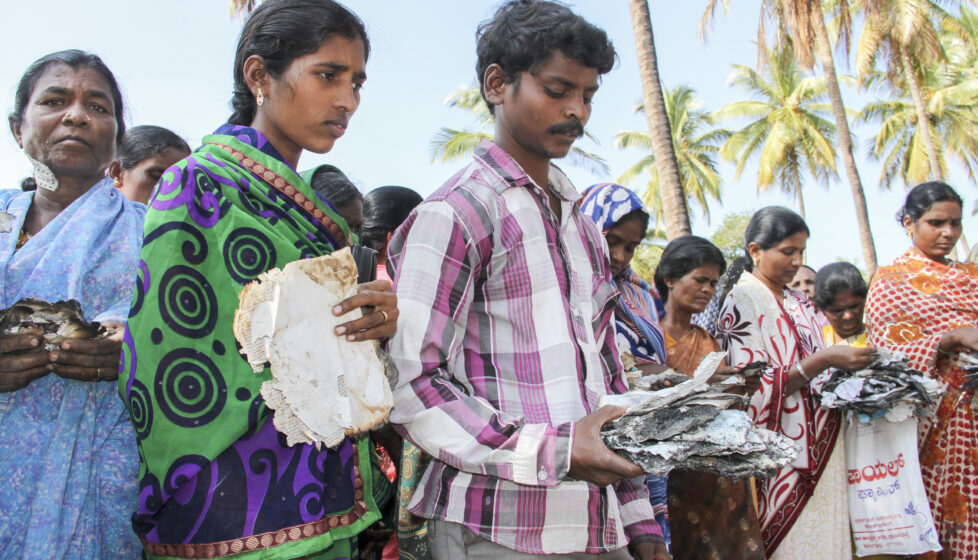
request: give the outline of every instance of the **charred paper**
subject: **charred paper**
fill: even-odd
[[[345,248],[330,255],[291,262],[282,269],[269,270],[241,291],[234,324],[234,333],[253,371],[259,373],[270,367],[272,379],[262,385],[261,392],[267,406],[275,411],[273,421],[277,430],[286,435],[288,444],[304,443],[334,447],[346,436],[365,432],[385,422],[393,404],[387,364],[381,358],[377,341],[352,342],[334,334],[334,327],[363,316],[359,308],[340,317],[333,316],[332,308],[357,292],[357,270],[349,249]]]
[[[53,303],[37,298],[23,298],[8,308],[0,311],[0,335],[34,335],[42,338],[44,350],[55,351],[65,339],[89,339],[104,336],[108,333],[99,322],[89,322],[84,319],[80,303],[75,300],[60,301]]]
[[[724,383],[710,384],[710,378],[724,359],[725,353],[712,353],[705,357],[692,377],[672,387],[656,391],[631,391],[627,394],[603,396],[601,403],[628,407],[625,415],[606,424],[602,430],[602,438],[609,448],[643,468],[646,473],[664,477],[672,469],[698,470],[735,478],[754,477],[769,478],[796,459],[799,450],[789,439],[772,431],[756,427],[744,411],[733,408],[746,405],[749,397],[725,392],[732,386],[743,383],[743,377],[734,376]],[[756,374],[752,369],[746,374]]]
[[[911,367],[901,353],[880,348],[877,360],[865,369],[856,372],[833,370],[821,390],[821,402],[824,407],[854,412],[864,424],[875,418],[884,418],[891,422],[899,422],[914,416],[922,416],[929,405],[944,392],[944,384]]]

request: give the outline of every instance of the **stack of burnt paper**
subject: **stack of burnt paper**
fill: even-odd
[[[89,322],[84,319],[80,303],[76,300],[60,301],[53,303],[37,298],[25,298],[18,301],[11,307],[0,311],[0,336],[27,334],[42,338],[45,350],[50,351],[57,350],[65,339],[78,339],[101,338],[109,334],[106,328],[97,322]],[[11,354],[26,353],[26,351],[18,351]]]
[[[730,477],[770,477],[797,457],[798,449],[790,440],[774,432],[754,426],[745,412],[727,407],[746,404],[747,397],[724,392],[732,383],[710,385],[708,381],[724,357],[724,353],[711,353],[702,361],[692,378],[673,387],[653,392],[635,391],[603,398],[601,403],[627,407],[626,415],[605,424],[601,436],[609,448],[643,468],[646,473],[663,476],[673,469],[699,470]]]
[[[910,367],[902,354],[880,348],[878,359],[866,369],[856,372],[834,370],[821,389],[822,406],[855,412],[863,423],[875,418],[884,418],[891,422],[899,422],[915,415],[921,415],[926,407],[944,392],[943,384]]]

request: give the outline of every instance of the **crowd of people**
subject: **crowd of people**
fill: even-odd
[[[943,550],[931,558],[978,558],[978,466],[973,396],[955,355],[978,350],[978,267],[947,258],[961,234],[963,199],[948,185],[934,181],[910,189],[898,218],[910,248],[868,282],[854,265],[839,262],[814,270],[803,263],[811,228],[790,209],[769,206],[756,212],[745,230],[744,256],[729,263],[709,240],[689,235],[672,240],[664,250],[650,285],[629,266],[651,216],[639,197],[621,185],[604,183],[579,191],[552,161],[567,154],[591,116],[591,101],[617,54],[606,34],[561,4],[544,0],[510,0],[477,29],[477,75],[496,133],[477,147],[470,162],[425,200],[410,188],[386,185],[364,194],[332,164],[299,172],[302,152],[327,153],[346,131],[359,104],[371,44],[358,16],[331,0],[267,0],[247,18],[234,55],[232,114],[195,148],[162,126],[126,128],[120,85],[100,57],[77,49],[51,53],[29,66],[16,89],[9,127],[34,169],[19,189],[0,190],[0,308],[28,297],[79,301],[86,319],[103,323],[108,333],[93,339],[69,339],[49,350],[35,334],[0,335],[0,559],[199,558],[436,558],[842,559],[855,557],[847,501],[843,415],[820,404],[819,391],[831,369],[860,370],[875,360],[879,348],[901,351],[913,367],[945,383],[948,391],[920,424],[919,449],[924,482]],[[310,345],[327,335],[382,343],[397,369],[389,425],[329,447],[286,443],[260,393],[271,369],[255,374],[240,352],[232,328],[240,290],[267,270],[352,246],[360,275],[358,292],[335,307],[337,317],[359,308],[363,314],[328,333],[309,333]],[[602,396],[629,391],[621,356],[631,355],[639,374],[692,373],[706,353],[727,352],[718,380],[758,361],[767,368],[741,386],[752,422],[793,439],[802,453],[771,479],[737,479],[683,469],[655,478],[604,446],[599,429],[625,410],[597,404]]]

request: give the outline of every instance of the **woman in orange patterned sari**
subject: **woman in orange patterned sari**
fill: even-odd
[[[704,472],[676,470],[668,476],[668,506],[670,518],[673,560],[711,560],[716,559],[765,560],[762,535],[748,480],[732,479]],[[682,236],[669,243],[662,255],[654,277],[656,287],[665,303],[666,314],[661,323],[665,334],[667,366],[690,376],[707,353],[720,351],[720,345],[705,329],[691,322],[692,315],[703,312],[713,296],[720,276],[727,267],[722,252],[708,240],[694,236]],[[734,368],[722,368],[721,373],[732,373]]]
[[[934,409],[935,416],[921,420],[919,433],[921,468],[943,551],[924,557],[944,559],[978,558],[978,455],[974,406],[978,406],[972,391],[961,391],[964,372],[954,364],[956,354],[964,349],[978,350],[978,266],[953,262],[947,258],[961,234],[962,198],[945,183],[932,182],[919,185],[910,192],[899,217],[912,242],[912,248],[896,259],[892,265],[879,268],[871,284],[867,306],[867,322],[870,344],[903,352],[912,366],[945,381],[948,391]]]

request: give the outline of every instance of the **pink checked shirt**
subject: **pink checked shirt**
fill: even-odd
[[[588,482],[567,480],[575,422],[596,409],[599,396],[627,390],[614,342],[613,308],[616,292],[612,285],[606,246],[600,231],[575,205],[579,195],[560,170],[552,165],[548,180],[562,202],[562,223],[550,209],[547,196],[505,151],[487,140],[477,148],[473,161],[418,207],[392,239],[389,251],[401,315],[390,349],[399,371],[391,423],[433,458],[409,507],[415,515],[460,523],[489,540],[521,552],[538,554],[611,551],[639,541],[663,541],[642,479],[625,480],[604,489]]]

